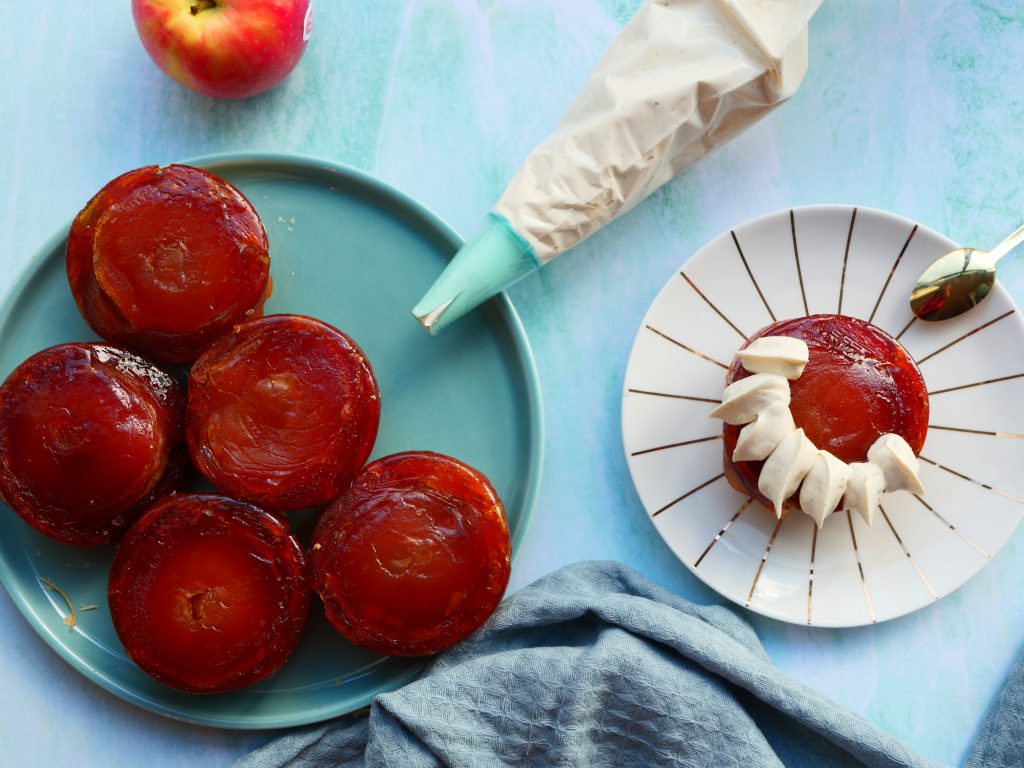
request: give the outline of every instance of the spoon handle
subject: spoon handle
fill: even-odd
[[[989,252],[990,260],[994,263],[1007,254],[1024,241],[1024,225],[1022,225]]]

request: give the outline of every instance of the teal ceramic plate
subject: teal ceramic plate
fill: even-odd
[[[352,169],[314,159],[274,155],[220,155],[191,160],[236,184],[260,212],[270,238],[274,291],[266,312],[295,312],[319,317],[347,332],[363,347],[377,374],[382,396],[382,419],[374,457],[405,450],[432,450],[456,456],[487,474],[507,506],[514,553],[519,549],[538,487],[543,443],[539,386],[528,342],[512,304],[502,295],[433,339],[421,330],[409,311],[461,244],[459,236],[428,210],[375,179]],[[303,640],[284,668],[269,680],[237,692],[204,696],[180,693],[150,679],[128,659],[111,626],[105,599],[108,568],[114,548],[76,550],[39,536],[0,503],[0,577],[24,616],[42,637],[78,671],[116,695],[149,710],[178,719],[225,728],[273,728],[316,722],[366,706],[374,695],[410,681],[424,661],[383,658],[350,645],[327,624],[317,598]],[[58,342],[96,338],[79,316],[65,279],[63,230],[44,246],[0,306],[0,378],[34,352]],[[45,578],[64,590],[79,612],[74,629],[65,625],[66,605],[60,595],[41,586]],[[300,534],[310,521],[299,521]]]

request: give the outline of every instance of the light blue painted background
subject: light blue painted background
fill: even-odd
[[[806,203],[843,202],[890,209],[982,248],[1020,223],[1024,209],[1024,7],[1016,0],[827,0],[811,24],[810,72],[794,100],[573,253],[511,291],[534,346],[546,399],[547,459],[540,501],[513,579],[516,588],[564,563],[587,558],[618,558],[698,603],[721,601],[674,559],[647,521],[629,482],[619,438],[619,398],[625,360],[637,325],[658,288],[686,256],[723,229],[770,210]],[[380,0],[371,3],[318,0],[311,44],[296,73],[280,89],[244,103],[215,102],[183,90],[154,69],[136,38],[127,2],[39,0],[29,3],[0,0],[0,120],[0,292],[35,252],[108,179],[134,166],[229,150],[295,151],[328,157],[373,172],[431,207],[466,236],[473,231],[523,157],[549,130],[591,66],[638,4],[637,0]],[[747,614],[779,667],[878,724],[929,757],[957,764],[1024,638],[1024,535],[1019,531],[996,560],[968,585],[931,608],[880,626],[845,631],[807,630]],[[265,740],[266,734],[222,732],[177,724],[133,708],[79,677],[32,633],[5,595],[0,598],[0,765],[75,765],[220,766]],[[1001,273],[1018,302],[1024,299],[1024,270],[1019,259]]]

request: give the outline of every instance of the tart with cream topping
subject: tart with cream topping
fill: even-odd
[[[773,323],[755,334],[738,353],[728,372],[722,404],[711,413],[724,421],[724,469],[730,484],[780,516],[787,509],[802,509],[820,525],[833,510],[856,510],[870,524],[883,492],[901,490],[924,494],[917,476],[917,458],[926,438],[929,408],[926,387],[917,365],[898,341],[868,322],[841,315],[817,315]]]

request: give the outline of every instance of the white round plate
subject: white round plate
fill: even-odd
[[[636,490],[655,527],[679,559],[702,580],[725,597],[756,612],[788,622],[832,627],[864,625],[900,616],[930,604],[961,586],[992,559],[1018,526],[1024,506],[1024,360],[1024,324],[1007,292],[999,284],[981,306],[953,320],[937,323],[914,321],[907,302],[912,285],[928,263],[958,246],[944,236],[897,215],[873,209],[844,206],[811,206],[768,214],[720,235],[695,253],[659,292],[637,332],[625,376],[622,412],[623,446]],[[921,458],[925,500],[903,492],[884,496],[884,513],[869,527],[858,517],[838,512],[827,519],[820,533],[807,515],[790,514],[781,521],[730,487],[723,474],[721,424],[707,415],[721,397],[726,367],[746,336],[774,321],[816,313],[840,313],[868,320],[897,337],[919,364],[930,395],[930,425]]]

